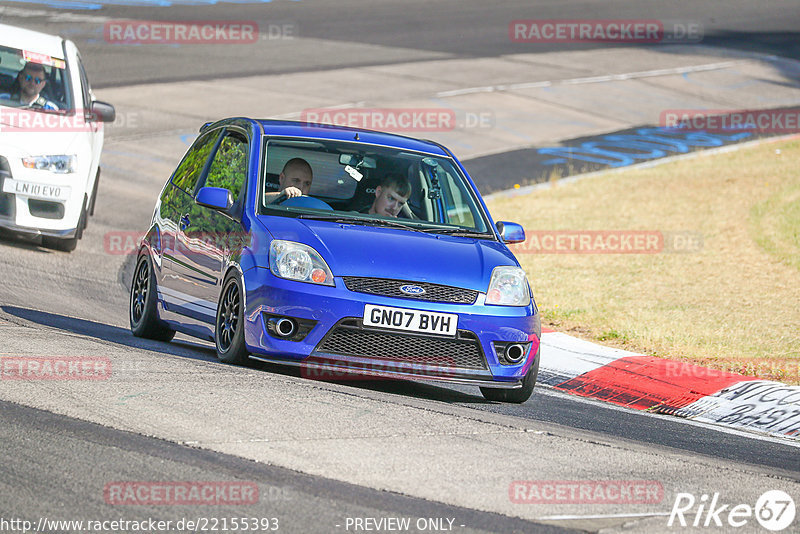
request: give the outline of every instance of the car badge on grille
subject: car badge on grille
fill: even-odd
[[[425,289],[419,286],[410,284],[408,285],[404,285],[400,287],[400,291],[406,294],[413,295],[420,295],[425,293]]]

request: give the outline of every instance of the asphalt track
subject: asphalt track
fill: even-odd
[[[216,508],[210,514],[208,506],[186,506],[165,508],[154,505],[139,507],[124,515],[127,521],[145,521],[152,518],[177,524],[184,518],[223,517],[278,518],[278,530],[294,532],[334,531],[344,526],[347,517],[382,517],[453,518],[460,532],[524,533],[533,531],[549,533],[570,532],[570,530],[526,521],[497,514],[486,513],[366,488],[312,476],[227,455],[215,454],[42,411],[0,401],[0,435],[6,451],[16,451],[15,461],[4,468],[4,484],[8,486],[27,487],[29,491],[3,494],[4,517],[15,516],[37,523],[39,518],[78,520],[111,516],[113,507],[97,498],[109,480],[125,480],[133,475],[138,480],[204,480],[249,481],[258,484],[261,498],[258,505],[227,505]],[[86,472],[101,472],[109,478],[93,480],[87,478]],[[59,458],[57,463],[48,462],[47,458]],[[52,526],[48,531],[63,531]]]
[[[713,46],[800,58],[800,16],[795,2],[788,0],[770,2],[768,9],[753,0],[728,0],[723,5],[713,0],[691,2],[690,6],[679,0],[652,2],[589,0],[574,2],[513,0],[494,3],[490,9],[478,1],[444,0],[429,2],[422,0],[353,0],[331,1],[300,0],[209,5],[200,6],[169,2],[167,7],[118,5],[127,2],[108,2],[103,9],[94,11],[70,10],[75,13],[97,17],[99,21],[129,18],[141,20],[245,20],[257,22],[262,31],[272,25],[294,24],[294,35],[307,39],[318,39],[343,44],[343,49],[328,48],[323,52],[311,42],[286,44],[276,40],[254,51],[234,46],[168,48],[158,46],[132,52],[125,47],[110,47],[103,41],[102,22],[83,29],[79,23],[64,31],[64,17],[30,16],[25,18],[45,28],[51,25],[85,41],[81,48],[90,76],[97,87],[184,80],[215,79],[226,76],[304,72],[348,66],[381,65],[402,61],[452,55],[468,58],[496,57],[525,50],[528,45],[510,42],[508,35],[509,21],[520,19],[651,19],[702,23],[704,30],[703,43]],[[36,2],[25,3],[7,2],[8,6],[43,12],[53,10]],[[606,48],[608,44],[571,43],[565,46],[572,50]],[[537,53],[565,49],[563,43],[536,44]],[[345,47],[352,43],[371,46],[366,52],[354,53]]]
[[[221,79],[243,75],[318,72],[345,67],[414,62],[446,57],[479,58],[519,52],[519,45],[507,42],[507,21],[520,18],[634,18],[639,17],[703,21],[706,26],[705,44],[798,57],[800,14],[793,2],[773,3],[767,8],[752,2],[694,2],[690,14],[682,1],[635,6],[625,2],[543,3],[509,2],[487,9],[483,2],[368,2],[334,2],[303,2],[254,5],[152,8],[112,6],[88,14],[106,18],[221,19],[254,19],[262,25],[278,22],[295,24],[302,39],[250,53],[244,63],[236,47],[180,47],[163,56],[163,50],[105,46],[97,23],[66,22],[45,6],[10,4],[35,16],[3,13],[3,21],[69,35],[77,41],[97,88],[123,87],[131,83]],[[110,480],[214,480],[245,477],[265,488],[275,487],[297,499],[266,501],[264,512],[290,519],[289,532],[333,532],[343,517],[366,516],[457,517],[469,531],[506,532],[545,531],[542,523],[445,504],[454,498],[425,499],[313,475],[160,440],[123,431],[135,425],[120,418],[104,427],[59,415],[92,403],[69,391],[46,391],[0,405],[3,455],[0,508],[3,517],[51,518],[102,517],[118,512],[103,503],[98,490]],[[67,350],[69,343],[92,343],[98,354],[122,350],[145,353],[157,367],[168,360],[191,366],[199,362],[210,389],[224,395],[226,390],[217,388],[212,375],[222,370],[207,347],[185,339],[168,345],[134,339],[125,328],[127,296],[123,286],[130,260],[102,251],[102,232],[141,227],[151,211],[154,196],[136,193],[140,187],[151,192],[164,178],[149,175],[155,154],[111,158],[121,168],[109,169],[109,181],[102,186],[97,218],[74,255],[54,253],[15,239],[1,242],[3,283],[0,301],[0,339],[7,335],[0,352],[23,345],[17,332],[30,332],[30,353]],[[624,410],[539,388],[530,402],[518,407],[487,403],[473,389],[404,382],[360,382],[320,385],[343,395],[337,402],[390,400],[396,405],[470,416],[476,419],[506,417],[580,441],[604,444],[605,448],[647,452],[658,458],[678,457],[686,465],[718,465],[754,482],[773,479],[796,489],[800,476],[800,455],[795,444]],[[592,463],[597,450],[578,449],[572,465],[563,465],[562,479],[609,479],[609,470],[582,471],[576,466]],[[222,513],[221,509],[127,509],[127,518],[146,517],[150,511],[162,518]],[[626,519],[591,520],[576,518],[559,523],[579,529],[621,528]],[[294,380],[291,372],[259,364],[252,369],[267,388],[286,377]],[[317,39],[340,44],[337,53],[322,54]],[[46,406],[59,395],[75,404],[63,410]],[[178,393],[186,388],[155,375],[149,378]],[[676,473],[675,480],[664,480],[678,490],[681,478],[691,473]],[[513,180],[514,168],[508,168],[500,180]],[[647,478],[632,467],[630,478]],[[735,491],[733,487],[715,487],[707,491]],[[344,90],[334,98],[350,101]],[[209,105],[224,94],[211,93]],[[318,424],[300,419],[298,426]],[[619,461],[635,464],[633,456]],[[550,45],[537,51],[558,50]]]

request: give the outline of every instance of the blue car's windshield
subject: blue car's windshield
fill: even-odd
[[[355,223],[402,227],[424,231],[491,237],[486,216],[472,188],[453,161],[449,158],[359,143],[322,140],[274,138],[265,142],[265,166],[261,175],[261,214],[282,214]]]

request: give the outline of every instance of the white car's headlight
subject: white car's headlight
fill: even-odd
[[[332,273],[324,260],[312,247],[300,243],[281,240],[273,240],[270,246],[269,257],[270,269],[276,276],[297,281],[334,286]]]
[[[498,266],[493,271],[488,290],[487,291],[486,304],[513,306],[525,306],[531,303],[530,291],[525,273],[520,267],[506,266]]]
[[[74,155],[49,155],[43,156],[26,157],[22,159],[23,165],[25,168],[49,171],[54,173],[61,174],[74,173],[77,168],[77,157]]]

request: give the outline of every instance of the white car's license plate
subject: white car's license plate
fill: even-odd
[[[3,183],[3,192],[10,193],[37,198],[51,200],[68,200],[70,192],[70,187],[66,186],[59,186],[46,184],[32,183],[18,180],[6,179]]]
[[[363,324],[367,326],[397,330],[409,331],[444,335],[455,336],[458,328],[458,316],[453,314],[433,312],[366,304],[365,306]]]

